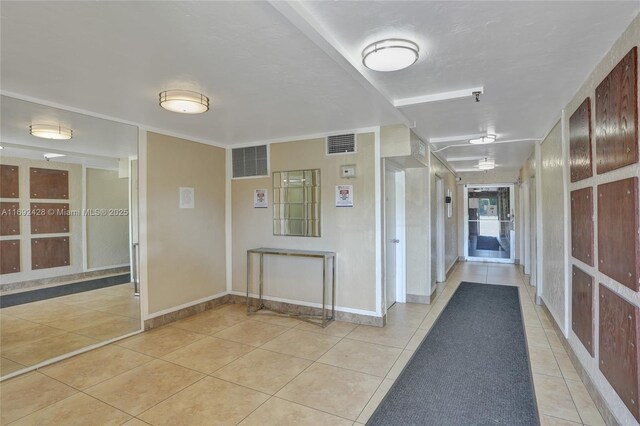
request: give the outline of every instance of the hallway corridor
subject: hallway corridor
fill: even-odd
[[[538,409],[542,425],[604,424],[543,309],[533,304],[534,289],[525,284],[518,268],[512,265],[459,263],[447,281],[439,286],[437,297],[432,305],[397,304],[389,311],[387,327],[379,328],[336,322],[324,329],[295,319],[269,316],[246,316],[243,305],[228,305],[190,317],[4,382],[0,386],[3,424],[82,424],[173,425],[177,424],[308,425],[327,424],[342,425],[365,424],[462,281],[519,286]]]

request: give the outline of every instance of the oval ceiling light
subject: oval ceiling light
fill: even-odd
[[[495,160],[487,157],[483,159],[479,160],[478,167],[481,170],[490,170],[495,168]]]
[[[48,139],[64,140],[68,140],[72,138],[73,131],[69,128],[63,127],[59,125],[33,124],[29,126],[30,134],[36,137]]]
[[[495,142],[497,136],[493,135],[488,135],[478,138],[470,139],[469,142],[471,144],[487,144]]]
[[[196,114],[203,113],[209,110],[209,98],[206,96],[197,92],[185,90],[168,90],[159,93],[159,105],[166,110],[179,113],[192,114]]]
[[[362,52],[362,61],[364,66],[372,70],[384,72],[401,70],[410,66],[418,60],[419,56],[419,48],[417,44],[411,41],[403,39],[386,39],[369,44]]]

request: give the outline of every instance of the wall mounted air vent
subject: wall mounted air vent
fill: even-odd
[[[333,135],[327,137],[327,155],[339,154],[352,153],[356,153],[355,138],[355,134],[351,133],[352,134]]]
[[[268,162],[267,145],[259,145],[261,146],[256,146],[232,149],[232,158],[233,178],[237,178],[257,176],[268,176]]]

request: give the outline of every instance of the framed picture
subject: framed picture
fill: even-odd
[[[353,185],[336,185],[336,207],[353,207]]]
[[[254,192],[254,208],[267,208],[268,206],[268,199],[267,190],[265,189],[256,189]]]

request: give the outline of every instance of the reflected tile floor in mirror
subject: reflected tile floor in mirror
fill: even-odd
[[[176,424],[305,425],[356,425],[365,424],[424,338],[462,281],[511,285],[519,287],[536,399],[542,425],[604,425],[603,421],[553,328],[550,316],[533,302],[535,288],[528,285],[517,266],[462,262],[437,289],[436,300],[430,305],[396,303],[388,312],[388,324],[383,329],[335,321],[325,329],[296,319],[268,316],[246,316],[245,305],[225,305],[123,340],[0,383],[1,424],[133,424],[172,425]]]
[[[25,368],[99,342],[128,334],[140,329],[140,319],[139,298],[133,295],[133,285],[129,283],[0,309],[0,376],[4,376]]]

